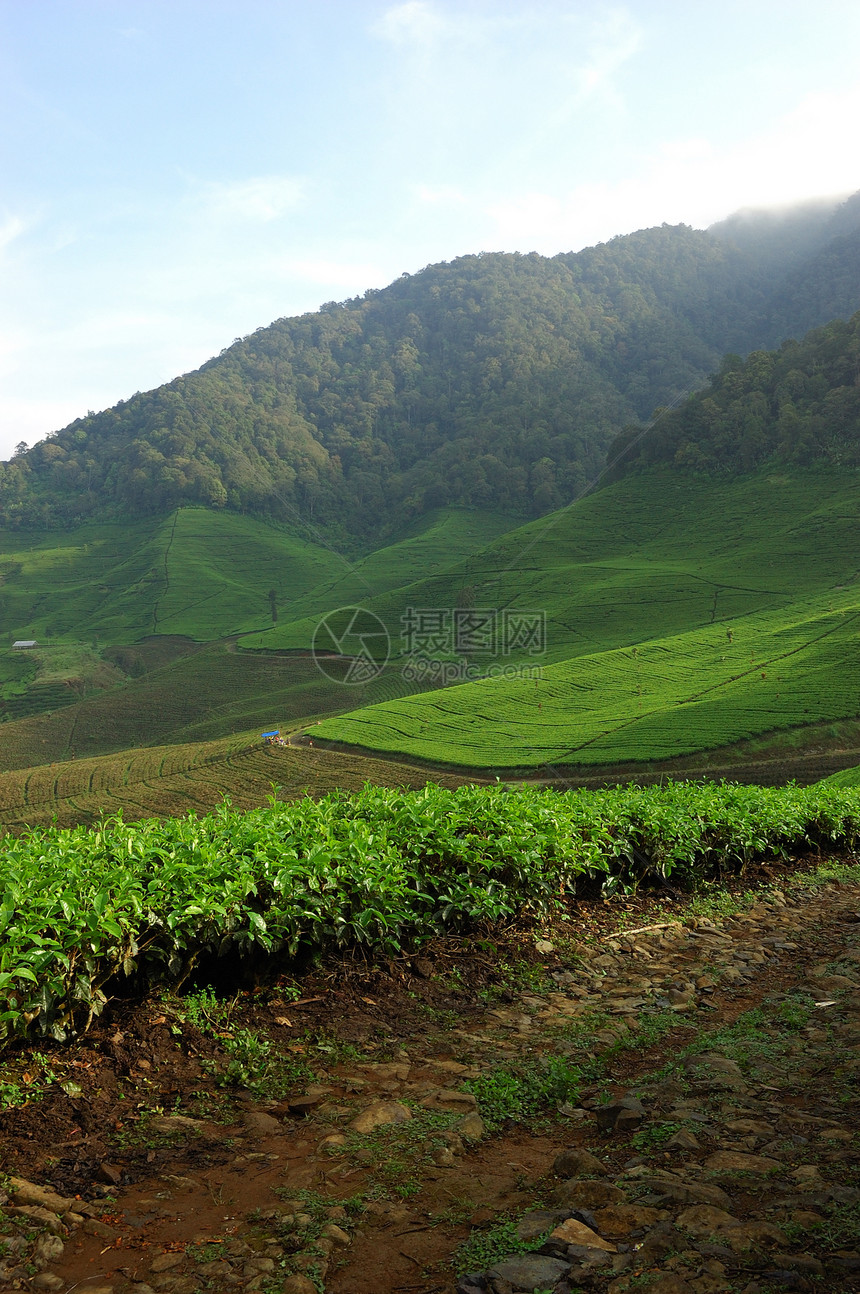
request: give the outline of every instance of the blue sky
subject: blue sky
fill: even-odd
[[[402,272],[479,250],[569,251],[662,221],[703,227],[742,206],[770,205],[860,189],[855,130],[860,119],[860,5],[850,2],[634,0],[626,4],[529,0],[403,0],[389,4],[362,0],[0,0],[0,457],[87,412],[191,370],[239,336],[274,320],[383,286]]]

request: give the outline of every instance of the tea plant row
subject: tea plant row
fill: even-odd
[[[357,948],[391,954],[433,936],[523,916],[544,917],[561,899],[586,885],[633,888],[651,875],[691,878],[739,869],[758,856],[809,848],[851,849],[860,835],[860,787],[769,788],[676,783],[660,787],[621,787],[599,792],[496,787],[447,789],[433,785],[412,793],[377,787],[284,804],[271,796],[268,807],[243,812],[226,803],[210,814],[127,823],[117,816],[93,828],[39,829],[0,841],[0,1038],[37,1033],[63,1038],[84,1027],[123,986],[198,981],[246,957],[292,959]]]

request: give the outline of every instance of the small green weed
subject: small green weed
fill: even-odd
[[[229,1027],[232,1014],[237,1000],[236,996],[228,1002],[218,999],[211,988],[203,988],[197,992],[186,995],[182,1000],[180,1011],[181,1016],[205,1034],[211,1034]]]
[[[452,1260],[452,1264],[457,1275],[482,1271],[510,1254],[534,1252],[544,1243],[549,1231],[529,1241],[523,1241],[518,1234],[515,1220],[507,1219],[484,1231],[474,1232],[457,1250]]]
[[[680,1131],[682,1124],[677,1122],[669,1122],[649,1126],[635,1133],[631,1139],[632,1146],[640,1153],[647,1153],[657,1150],[666,1144],[676,1132]]]
[[[6,1064],[0,1070],[0,1110],[22,1107],[33,1103],[41,1099],[52,1084],[60,1081],[47,1056],[40,1052],[34,1052],[25,1060]],[[70,1095],[75,1095],[81,1090],[76,1084],[60,1083]]]
[[[483,1073],[476,1078],[464,1082],[463,1087],[475,1096],[482,1116],[488,1128],[493,1131],[507,1121],[522,1122],[534,1119],[544,1107],[576,1099],[583,1081],[582,1067],[571,1064],[566,1058],[555,1056],[521,1062],[509,1068],[501,1068]]]

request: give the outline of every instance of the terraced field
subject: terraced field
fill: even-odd
[[[581,656],[544,670],[541,679],[488,679],[409,699],[376,705],[324,722],[315,731],[318,737],[378,751],[479,768],[534,768],[549,764],[596,765],[632,761],[644,764],[722,746],[779,729],[852,717],[860,712],[857,683],[860,673],[860,601],[856,589],[803,600],[788,609],[764,612],[722,625],[655,640],[629,648]]]
[[[627,479],[583,499],[570,508],[504,534],[481,550],[459,561],[453,548],[447,567],[416,573],[411,565],[403,566],[398,584],[372,597],[373,579],[361,596],[334,597],[327,608],[316,602],[304,618],[281,621],[273,632],[243,639],[244,649],[309,646],[321,611],[353,601],[372,610],[387,625],[394,655],[403,650],[402,619],[407,608],[452,608],[464,605],[500,609],[540,609],[547,618],[547,662],[645,641],[791,603],[796,598],[852,580],[858,570],[855,555],[860,549],[860,508],[854,479],[831,472],[796,474],[762,473],[721,482],[656,471]],[[297,601],[292,610],[300,616],[304,605]]]
[[[182,508],[167,516],[128,525],[115,523],[86,526],[73,532],[9,533],[0,536],[0,633],[5,637],[127,644],[147,634],[184,635],[203,642],[242,632],[270,631],[277,623],[320,612],[414,578],[480,548],[515,522],[496,514],[449,509],[441,512],[395,545],[354,561],[281,527],[257,519],[198,508]]]
[[[92,527],[66,536],[9,537],[0,566],[0,620],[12,635],[46,636],[50,652],[74,644],[79,664],[40,680],[35,663],[0,649],[0,709],[5,715],[0,770],[176,742],[207,741],[256,728],[310,725],[331,716],[320,735],[394,756],[482,768],[535,768],[554,763],[592,767],[659,761],[857,714],[853,593],[860,547],[860,505],[853,476],[829,472],[764,473],[716,482],[664,470],[626,479],[560,512],[509,532],[510,518],[461,510],[445,510],[396,543],[353,562],[259,521],[194,508],[130,528]],[[452,615],[454,608],[491,609],[499,616],[534,610],[546,616],[545,651],[534,656],[515,645],[494,663],[540,666],[541,680],[491,681],[438,690],[439,675],[410,673],[402,620],[411,607]],[[321,674],[307,653],[322,615],[350,603],[374,610],[389,628],[393,657],[384,672],[360,688],[346,688]],[[437,654],[445,665],[461,659],[478,673],[494,661],[443,645]],[[168,644],[161,660],[154,644]]]
[[[320,795],[335,789],[358,790],[369,780],[376,785],[417,789],[431,781],[452,788],[462,784],[464,778],[430,773],[406,764],[374,760],[304,747],[271,747],[262,745],[256,731],[217,741],[160,746],[89,759],[70,760],[0,773],[0,833],[35,826],[67,826],[95,821],[102,815],[122,814],[125,821],[209,811],[228,798],[238,809],[261,807],[274,792],[283,801],[309,794]]]
[[[346,687],[321,673],[310,657],[238,652],[230,641],[197,647],[187,643],[188,652],[118,687],[89,694],[83,700],[38,715],[3,724],[0,746],[0,769],[22,768],[48,762],[108,754],[134,747],[209,740],[251,730],[298,726],[353,705],[401,696],[416,689],[393,666],[361,687]]]

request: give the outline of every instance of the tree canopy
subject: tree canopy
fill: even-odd
[[[757,241],[664,224],[586,250],[552,257],[498,253],[465,256],[400,278],[387,288],[256,330],[192,373],[75,422],[0,467],[0,522],[11,527],[74,524],[88,517],[145,514],[193,503],[304,522],[346,541],[377,537],[432,508],[447,504],[498,508],[523,516],[539,515],[568,501],[598,472],[618,431],[703,384],[725,353],[769,344],[776,315],[786,329],[793,317],[823,322],[834,301],[860,308],[860,235],[844,231],[845,217],[836,234],[827,236],[827,222],[789,255],[764,255]],[[747,453],[754,456],[764,414],[745,411]]]

